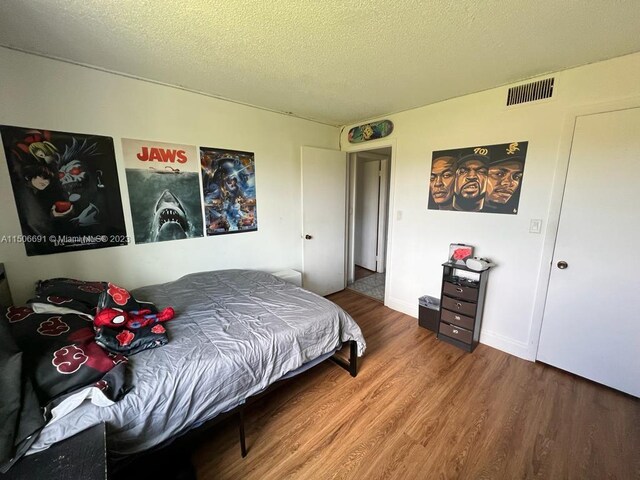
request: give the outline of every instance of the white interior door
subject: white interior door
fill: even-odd
[[[320,295],[327,295],[344,289],[346,285],[345,275],[347,170],[346,153],[332,150],[310,147],[302,147],[301,155],[302,161],[302,204],[303,226],[303,286]]]
[[[379,201],[380,181],[380,160],[369,160],[358,158],[356,170],[357,179],[356,184],[355,213],[354,263],[371,271],[376,271],[376,263],[378,240]]]
[[[639,180],[636,174],[640,169],[640,108],[577,117],[548,293],[537,358],[541,361],[630,394],[640,397],[640,256],[639,252],[640,239]]]

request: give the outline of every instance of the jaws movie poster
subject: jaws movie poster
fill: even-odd
[[[142,140],[122,139],[123,150],[135,238],[135,243],[147,243],[198,237],[203,237],[203,223],[200,196],[199,171],[199,158],[195,147]]]

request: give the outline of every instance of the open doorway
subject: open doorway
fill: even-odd
[[[391,147],[351,153],[349,157],[349,241],[347,271],[347,287],[384,303],[385,283],[385,270],[387,243],[388,213],[391,158]]]

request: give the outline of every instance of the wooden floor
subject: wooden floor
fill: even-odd
[[[248,409],[246,417],[248,457],[240,458],[236,423],[230,422],[211,432],[211,439],[200,446],[192,458],[199,479],[599,479],[640,479],[640,404],[639,400],[547,366],[525,361],[481,344],[472,354],[466,354],[450,345],[436,340],[434,333],[418,327],[416,319],[391,310],[354,292],[345,291],[329,297],[348,311],[361,326],[368,345],[356,379],[331,362],[310,370]]]

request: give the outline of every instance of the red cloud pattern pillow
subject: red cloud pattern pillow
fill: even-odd
[[[25,366],[32,380],[41,405],[44,406],[59,397],[104,380],[104,375],[119,364],[128,360],[123,355],[108,353],[96,343],[91,321],[87,317],[76,314],[64,314],[60,315],[36,313],[28,307],[10,307],[2,312],[0,321],[8,322],[17,345],[23,351]]]
[[[129,312],[133,311],[148,310],[152,313],[157,313],[158,311],[157,307],[151,303],[139,301],[131,295],[129,291],[112,283],[108,282],[104,291],[99,296],[97,304],[97,310],[100,311],[107,308],[117,308]]]

